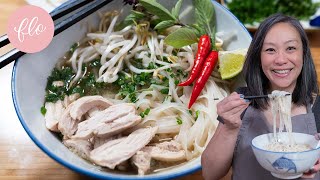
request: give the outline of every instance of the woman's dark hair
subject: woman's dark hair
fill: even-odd
[[[258,95],[267,94],[270,87],[270,84],[262,69],[261,64],[261,52],[264,40],[266,35],[273,26],[278,23],[288,23],[293,27],[299,32],[302,43],[303,51],[303,66],[300,74],[298,77],[296,85],[294,90],[292,94],[292,100],[295,104],[300,105],[306,105],[309,103],[313,103],[313,95],[319,93],[317,82],[317,76],[314,63],[311,54],[309,46],[309,42],[306,34],[303,28],[298,20],[292,17],[278,13],[268,17],[261,23],[256,32],[249,47],[244,66],[243,70],[248,89],[248,94],[254,95]],[[262,99],[256,99],[252,101],[252,105],[256,108],[261,109],[267,108],[268,102],[267,98]]]

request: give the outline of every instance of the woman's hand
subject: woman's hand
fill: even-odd
[[[235,92],[225,98],[217,104],[217,113],[224,121],[226,127],[230,129],[235,129],[240,127],[241,125],[241,121],[240,116],[243,111],[247,108],[250,103],[249,101],[245,100],[243,95]]]
[[[302,178],[306,178],[306,179],[310,178],[314,178],[317,172],[318,173],[320,170],[320,159],[318,159],[318,160],[314,166],[308,171],[303,174]],[[319,140],[320,140],[320,133],[317,133],[315,136],[316,139]]]
[[[306,178],[306,179],[310,178],[314,178],[317,172],[318,173],[320,170],[320,159],[318,159],[318,160],[314,166],[308,171],[302,174],[304,175],[300,178]]]

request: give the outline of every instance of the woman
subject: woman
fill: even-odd
[[[244,95],[256,95],[269,94],[274,90],[280,90],[292,93],[292,115],[293,131],[311,134],[317,134],[315,117],[311,110],[318,93],[317,77],[307,38],[303,28],[297,19],[280,14],[275,14],[263,21],[256,32],[248,51],[243,71],[247,85],[244,92],[234,92],[217,104],[217,109],[218,115],[224,120],[224,124],[220,123],[214,135],[202,155],[203,176],[207,179],[220,179],[225,175],[232,166],[233,180],[260,180],[264,179],[268,180],[277,179],[271,175],[271,173],[261,167],[257,161],[251,148],[251,140],[255,137],[262,134],[273,132],[272,127],[273,123],[270,104],[267,98],[263,99],[255,99],[250,102],[244,99]],[[303,178],[320,179],[319,173],[320,165],[317,163],[310,172],[306,172]]]

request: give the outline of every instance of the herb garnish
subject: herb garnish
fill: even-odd
[[[42,106],[40,110],[41,114],[44,116],[46,114],[47,110],[45,107],[46,106]]]
[[[179,117],[177,117],[176,120],[177,120],[177,124],[180,125],[183,123],[182,119]]]
[[[176,48],[181,48],[181,47],[195,43],[197,43],[200,36],[204,34],[208,34],[211,37],[212,45],[215,41],[215,22],[216,20],[215,15],[214,6],[210,0],[193,0],[193,4],[195,8],[195,17],[196,21],[195,24],[188,25],[184,25],[185,27],[180,28],[167,36],[165,40],[165,43],[172,46]]]
[[[143,118],[149,114],[150,110],[150,108],[147,108],[147,109],[139,114],[142,118]]]
[[[105,83],[96,82],[96,77],[93,73],[89,72],[87,73],[72,86],[70,87],[70,83],[75,74],[72,70],[71,67],[62,67],[61,69],[55,68],[53,70],[51,74],[48,78],[47,86],[46,87],[46,91],[45,102],[53,102],[53,103],[59,100],[64,100],[64,96],[79,93],[81,97],[82,96],[87,95],[94,95],[101,94],[100,92],[104,89],[105,89],[107,84]],[[88,68],[99,68],[101,65],[98,59],[97,59],[87,64],[83,64],[83,67]],[[64,82],[62,86],[55,86],[53,82],[58,81]]]

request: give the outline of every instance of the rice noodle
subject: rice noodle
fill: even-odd
[[[312,149],[306,144],[296,144],[293,138],[292,133],[291,111],[291,107],[292,97],[288,92],[275,90],[269,96],[270,101],[271,105],[271,111],[273,115],[273,139],[271,143],[267,144],[265,148],[268,150],[272,151],[281,152],[298,152],[307,150]],[[284,142],[280,138],[281,135],[287,136],[288,142]],[[277,131],[277,117],[279,117],[279,122],[278,133]]]
[[[285,95],[290,93],[276,90],[272,92],[272,93],[269,97],[271,105],[271,111],[273,115],[273,128],[274,138],[278,138],[278,136],[276,128],[276,124],[277,116],[279,116],[279,123],[280,121],[279,129],[279,133],[283,132],[283,130],[286,130],[289,134],[289,138],[290,144],[293,144],[293,141],[291,137],[292,128],[291,117],[291,95]]]

